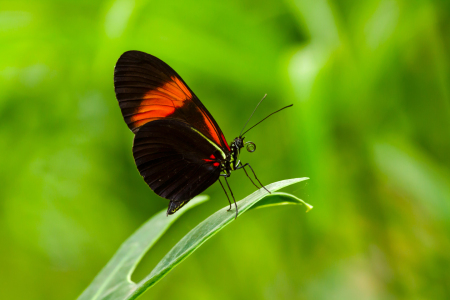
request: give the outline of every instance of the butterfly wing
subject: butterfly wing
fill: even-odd
[[[139,171],[150,188],[157,194],[162,197],[170,200],[168,214],[174,213],[194,197],[202,192],[216,181],[220,175],[220,164],[218,159],[223,159],[222,153],[212,141],[206,138],[187,123],[174,119],[161,119],[143,124],[135,136],[133,148],[133,155]]]
[[[114,82],[116,95],[125,121],[131,130],[135,133],[139,131],[142,126],[149,122],[163,118],[181,120],[189,124],[222,148],[231,151],[223,134],[215,120],[197,97],[176,72],[169,66],[159,59],[149,54],[138,51],[127,51],[120,57],[115,67]]]

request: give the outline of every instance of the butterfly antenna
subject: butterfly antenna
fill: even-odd
[[[242,136],[242,132],[245,128],[251,118],[258,107],[262,101],[266,98],[267,94],[265,94],[262,99],[261,99],[257,105],[249,118],[245,124],[239,135],[240,138]]]
[[[293,106],[293,104],[286,106],[270,114],[266,117],[251,127],[247,130],[241,135],[240,136],[244,135],[246,133],[257,125],[259,124],[272,115],[286,108]]]

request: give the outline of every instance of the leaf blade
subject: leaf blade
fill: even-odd
[[[234,211],[227,212],[228,205],[209,217],[194,228],[177,243],[156,266],[149,275],[136,285],[136,289],[130,294],[128,299],[135,299],[160,280],[169,272],[191,254],[205,242],[219,231],[234,220]],[[260,200],[267,196],[271,196],[264,189],[260,189],[238,202],[239,213],[238,216],[242,214],[249,209]],[[284,187],[309,179],[306,176],[302,178],[292,179],[276,182],[266,186],[269,190],[274,192]],[[312,208],[312,206],[292,195],[284,193],[280,193],[273,196],[287,197],[291,196],[299,200],[298,203],[304,204]],[[272,203],[271,206],[276,204]]]
[[[197,196],[188,203],[182,211],[170,218],[166,217],[166,210],[161,211],[153,216],[132,234],[121,246],[104,268],[98,274],[91,283],[78,298],[78,300],[115,299],[124,299],[129,293],[135,289],[137,283],[131,282],[131,275],[139,262],[145,254],[159,239],[176,220],[185,212],[191,208],[208,200],[209,196]]]
[[[139,262],[146,253],[166,231],[174,221],[191,208],[207,200],[208,196],[198,196],[189,202],[180,212],[167,218],[165,211],[161,211],[152,217],[125,241],[113,257],[95,278],[85,291],[79,296],[78,300],[124,300],[135,299],[160,280],[169,272],[197,249],[210,238],[234,220],[234,210],[227,212],[228,206],[221,209],[195,227],[176,244],[147,276],[137,284],[131,281],[131,275]],[[256,191],[237,203],[239,208],[239,216],[249,209],[290,204],[305,204],[309,210],[313,207],[300,199],[290,194],[277,192],[281,188],[309,179],[305,177],[276,182],[266,186],[273,193],[269,194],[264,188]],[[268,201],[260,201],[268,196]]]

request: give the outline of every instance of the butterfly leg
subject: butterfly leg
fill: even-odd
[[[230,206],[228,210],[226,211],[230,211],[231,209],[231,202],[227,192],[226,191],[221,181],[220,182],[220,178],[219,177],[219,182],[222,187],[222,188],[224,191],[226,195]]]
[[[254,171],[250,165],[251,164],[246,163],[245,165],[240,164],[242,165],[240,167],[236,168],[236,170],[239,169],[243,169],[254,185],[256,186],[248,175],[245,169],[246,166],[248,166],[251,170],[255,178],[264,189],[269,193],[271,193],[260,181],[257,177]]]
[[[230,174],[224,174],[220,176],[224,176],[224,178],[229,190],[234,202],[236,209],[236,214],[235,219],[237,218],[238,214],[238,209],[237,204],[235,200],[235,198],[229,184],[228,185],[227,177],[230,177]]]
[[[240,160],[237,168],[235,169],[240,169],[242,168],[244,171],[246,175],[250,180],[255,187],[256,187],[259,191],[260,187],[256,185],[248,174],[245,168],[242,167],[242,162],[241,164]],[[240,164],[241,167],[239,167]]]

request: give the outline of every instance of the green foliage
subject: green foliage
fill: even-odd
[[[157,265],[150,274],[138,283],[131,282],[131,275],[139,262],[145,254],[179,216],[189,209],[207,200],[207,196],[198,196],[192,200],[178,213],[168,218],[164,209],[150,219],[125,241],[111,260],[77,300],[116,299],[135,299],[160,280],[177,265],[186,258],[206,241],[235,219],[235,214],[227,207],[218,211],[197,226],[178,242]],[[251,208],[259,208],[278,205],[295,204],[302,204],[307,206],[307,212],[313,207],[292,195],[284,193],[275,193],[280,189],[289,185],[309,179],[307,178],[299,178],[272,183],[266,187],[273,193],[270,194],[263,189],[255,192],[237,203],[239,210],[239,216]]]
[[[257,143],[256,153],[242,153],[240,159],[251,164],[262,183],[305,176],[315,179],[285,189],[315,206],[313,214],[300,215],[290,205],[255,211],[239,219],[200,248],[150,290],[141,299],[229,300],[260,299],[271,300],[338,299],[450,299],[450,76],[450,0],[376,0],[354,1],[332,0],[239,0],[219,1],[185,0],[161,1],[133,0],[0,0],[0,268],[1,298],[39,300],[76,299],[128,236],[168,204],[149,189],[137,171],[131,153],[133,135],[124,123],[113,91],[113,71],[116,60],[125,50],[140,50],[158,56],[177,71],[213,115],[229,142],[238,134],[258,101],[268,93],[249,125],[291,102],[295,106],[277,114],[248,132],[245,139]],[[138,283],[187,232],[226,203],[220,186],[216,183],[205,192],[217,201],[208,201],[176,222],[138,266],[131,279]],[[239,170],[228,181],[238,200],[256,189]]]

